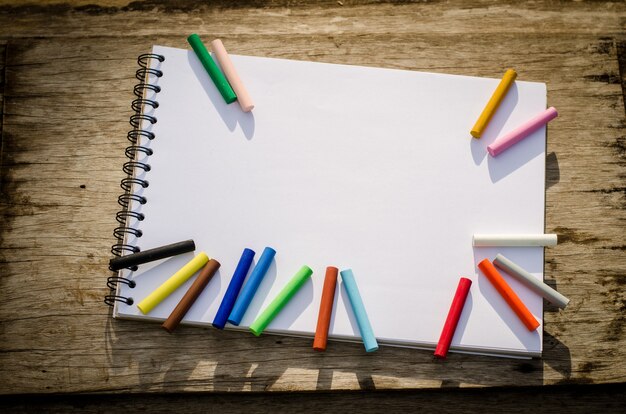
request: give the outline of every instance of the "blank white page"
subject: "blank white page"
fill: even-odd
[[[198,249],[222,263],[219,271],[185,317],[184,324],[211,325],[244,247],[254,249],[257,261],[266,245],[278,252],[242,322],[242,329],[251,324],[302,265],[309,265],[315,273],[267,329],[266,333],[314,336],[326,265],[352,269],[376,337],[381,344],[435,348],[461,275],[474,281],[452,344],[452,350],[532,356],[542,353],[542,327],[530,333],[475,265],[501,252],[542,280],[543,248],[472,248],[473,233],[544,233],[545,127],[495,158],[488,157],[485,147],[495,139],[546,108],[546,84],[516,81],[480,141],[468,133],[500,80],[398,70],[241,56],[231,57],[256,106],[252,113],[244,113],[236,102],[227,106],[192,50],[155,46],[153,52],[165,56],[165,62],[154,64],[165,76],[150,80],[161,87],[161,93],[149,95],[160,103],[158,109],[146,111],[157,118],[157,123],[146,127],[155,133],[155,140],[141,142],[155,153],[140,159],[150,164],[151,170],[138,176],[149,181],[149,188],[135,191],[148,199],[145,205],[132,204],[132,208],[145,214],[144,221],[129,223],[142,231],[144,236],[127,240],[145,249],[193,238]],[[117,293],[134,298],[134,305],[116,304],[116,317],[162,320],[168,316],[192,282],[192,278],[145,317],[135,305],[194,256],[190,253],[142,266],[135,272],[121,272],[138,283],[134,290],[122,285]],[[342,340],[360,340],[358,328],[339,278],[329,337]],[[542,299],[507,275],[503,276],[538,320],[542,322]]]

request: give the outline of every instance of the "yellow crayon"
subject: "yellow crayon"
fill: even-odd
[[[508,69],[503,76],[503,77],[475,124],[470,133],[475,138],[480,138],[484,130],[495,112],[507,93],[510,87],[517,77],[517,73],[512,69]]]
[[[137,305],[140,311],[144,314],[148,313],[162,301],[172,293],[199,270],[209,261],[209,257],[203,252],[201,252],[151,293]]]

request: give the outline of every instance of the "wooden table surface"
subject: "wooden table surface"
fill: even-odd
[[[626,66],[626,5],[622,2],[453,1],[416,3],[328,1],[306,6],[294,1],[207,2],[197,1],[79,1],[72,5],[54,1],[23,2],[0,0],[0,129],[2,138],[0,220],[0,394],[226,391],[306,391],[529,386],[626,382],[626,265],[624,231],[626,227],[626,131],[624,97]],[[221,37],[232,53],[499,78],[506,67],[515,67],[521,80],[546,82],[549,102],[561,115],[549,125],[546,180],[546,232],[559,233],[560,245],[546,250],[545,278],[572,300],[565,311],[546,305],[543,359],[520,360],[453,354],[444,362],[433,361],[432,352],[385,347],[368,356],[358,344],[333,343],[327,353],[312,352],[310,340],[182,327],[172,336],[152,324],[113,320],[103,301],[115,220],[132,93],[137,56],[157,44],[186,48],[186,36],[195,31],[205,39]]]

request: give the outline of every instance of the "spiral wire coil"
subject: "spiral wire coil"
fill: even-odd
[[[122,168],[127,177],[121,180],[120,186],[124,192],[118,198],[118,203],[122,208],[116,215],[116,220],[121,225],[114,229],[113,233],[117,241],[111,248],[111,253],[115,256],[121,256],[125,253],[130,254],[140,252],[139,246],[126,243],[126,236],[130,235],[138,238],[142,236],[142,231],[129,226],[130,220],[142,221],[145,217],[142,213],[131,210],[131,204],[135,202],[143,205],[147,202],[146,198],[133,192],[133,188],[147,188],[149,183],[146,179],[135,177],[138,171],[148,172],[151,168],[148,163],[137,160],[138,155],[152,156],[153,152],[151,148],[140,145],[140,139],[154,140],[156,134],[141,127],[145,123],[154,124],[158,121],[155,116],[144,113],[144,109],[148,107],[155,109],[160,105],[156,100],[145,98],[146,93],[158,94],[161,90],[160,86],[149,83],[149,76],[160,78],[164,75],[161,70],[149,67],[150,62],[155,59],[162,63],[165,59],[163,55],[150,53],[140,55],[136,61],[140,67],[134,75],[140,82],[134,86],[133,92],[136,97],[131,104],[131,108],[134,112],[129,121],[133,129],[128,132],[127,139],[132,144],[125,149],[125,155],[129,161],[125,162]],[[107,286],[111,290],[111,294],[105,296],[104,302],[111,307],[117,301],[130,305],[134,302],[132,298],[121,296],[115,293],[119,284],[124,284],[131,288],[135,287],[135,281],[116,275],[107,278]],[[133,272],[138,268],[132,267]]]

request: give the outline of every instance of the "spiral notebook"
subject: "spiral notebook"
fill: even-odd
[[[480,141],[470,137],[469,131],[500,79],[494,79],[245,56],[231,56],[256,105],[252,113],[244,113],[236,103],[227,106],[192,51],[154,45],[152,55],[141,56],[133,118],[125,170],[129,175],[121,184],[126,191],[120,198],[117,255],[192,238],[198,249],[221,262],[221,268],[183,320],[184,324],[210,327],[244,247],[252,248],[259,256],[266,245],[278,252],[240,326],[226,328],[245,330],[303,264],[312,267],[314,275],[263,333],[310,337],[314,335],[326,265],[352,269],[375,334],[381,345],[435,349],[460,276],[469,277],[474,281],[450,351],[526,357],[539,356],[542,350],[542,328],[530,333],[476,267],[477,262],[501,253],[543,279],[543,248],[472,248],[472,233],[544,233],[544,183],[546,132],[544,127],[497,158],[487,157],[486,146],[496,138],[546,108],[546,84],[516,81]],[[195,255],[190,253],[120,272],[110,283],[118,296],[113,317],[162,322],[168,316],[191,284],[193,278],[145,316],[135,305]],[[358,328],[342,285],[338,283],[329,336],[331,340],[360,341]],[[538,320],[542,321],[542,299],[508,276],[503,275]]]

